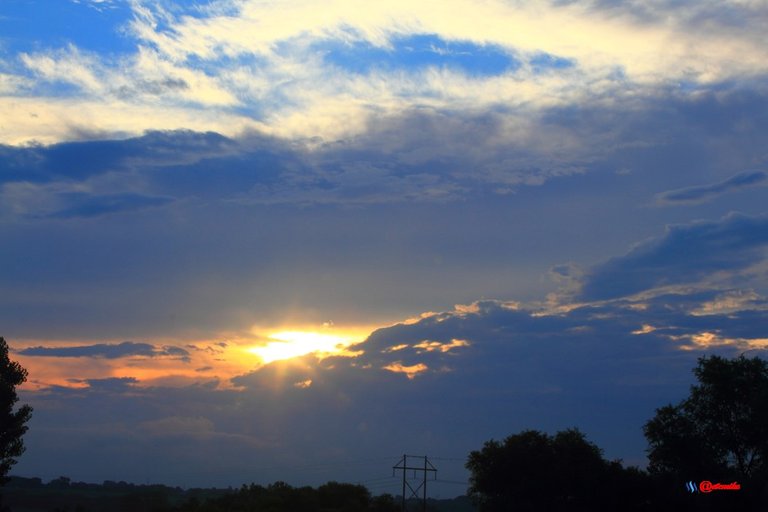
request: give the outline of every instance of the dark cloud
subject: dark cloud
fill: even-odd
[[[130,98],[134,97],[138,94],[161,95],[167,92],[177,92],[183,90],[189,89],[189,84],[181,79],[168,78],[161,80],[142,80],[134,83],[128,86],[122,86],[114,92],[119,98]]]
[[[88,384],[90,389],[97,392],[118,393],[122,393],[130,390],[134,388],[134,385],[138,383],[137,379],[130,377],[111,377],[113,378],[90,379],[79,381]]]
[[[669,224],[722,216],[734,208],[752,214],[764,212],[763,189],[753,188],[711,204],[686,209],[646,208],[658,191],[677,189],[711,175],[714,182],[761,163],[768,143],[768,94],[718,83],[694,96],[671,87],[655,96],[629,95],[621,101],[536,110],[499,105],[472,112],[422,107],[397,115],[373,115],[365,132],[339,140],[288,141],[251,133],[234,140],[210,133],[156,132],[125,140],[70,143],[45,147],[3,148],[0,233],[5,248],[0,253],[0,321],[32,339],[67,328],[73,337],[124,339],[149,337],[195,326],[215,337],[218,331],[281,322],[288,310],[308,320],[383,321],[486,297],[538,300],[555,287],[543,277],[553,265],[567,261],[585,269]],[[95,293],[72,295],[72,286],[87,286]],[[561,273],[558,279],[579,280]]]
[[[764,171],[746,171],[735,175],[725,180],[715,184],[691,187],[669,191],[657,195],[657,201],[662,204],[693,203],[705,202],[726,193],[745,188],[763,184],[768,178],[768,174]]]
[[[706,26],[714,28],[740,30],[750,26],[756,26],[766,15],[759,3],[745,2],[730,2],[675,0],[662,0],[651,3],[643,2],[627,2],[615,0],[594,0],[585,3],[598,13],[605,12],[614,16],[624,15],[633,18],[642,23],[674,23],[694,29]],[[575,2],[572,0],[557,0],[556,4],[568,5]]]
[[[591,159],[576,143],[550,140],[529,135],[500,144],[499,136],[506,131],[508,120],[519,114],[494,110],[468,115],[464,112],[421,108],[394,116],[384,116],[371,123],[368,132],[349,139],[306,145],[250,133],[235,141],[216,134],[181,131],[155,132],[129,139],[74,142],[26,148],[0,148],[8,156],[0,166],[0,183],[96,183],[105,195],[122,195],[127,187],[148,197],[162,197],[237,200],[249,204],[333,204],[354,205],[414,201],[431,203],[457,200],[479,193],[509,193],[520,187],[542,184],[553,178],[582,173]],[[570,128],[548,121],[547,131],[555,138],[567,139]]]
[[[167,346],[159,347],[149,344],[126,341],[118,344],[101,344],[67,347],[47,347],[41,346],[24,349],[19,351],[20,354],[28,356],[59,357],[90,357],[114,359],[138,356],[153,357],[169,356],[185,360],[189,358],[189,352],[181,347]]]
[[[0,183],[17,182],[43,183],[59,180],[80,180],[111,172],[126,172],[141,168],[152,168],[156,166],[194,162],[213,154],[225,154],[232,151],[234,142],[218,134],[210,132],[204,133],[179,130],[175,131],[151,131],[142,136],[120,140],[93,140],[78,142],[65,142],[47,146],[12,147],[0,145]]]
[[[41,169],[43,157],[40,153],[39,148],[23,148],[0,145],[0,184],[15,181],[42,181],[47,179],[45,172]]]
[[[48,218],[55,218],[62,219],[80,217],[94,217],[109,214],[135,211],[153,207],[159,207],[173,202],[173,198],[165,197],[149,196],[128,193],[104,195],[92,195],[81,193],[58,194],[58,199],[68,206],[42,216]]]
[[[64,473],[85,480],[90,472],[109,479],[153,480],[182,485],[230,485],[253,481],[266,483],[281,478],[296,484],[317,484],[332,478],[358,480],[377,477],[392,468],[382,460],[409,451],[462,459],[489,438],[500,438],[528,427],[550,431],[578,425],[612,457],[621,457],[631,464],[643,464],[645,445],[641,428],[657,407],[677,401],[687,394],[697,357],[704,353],[732,356],[746,350],[765,355],[765,350],[750,349],[749,340],[758,337],[768,317],[766,298],[751,296],[751,309],[701,315],[695,311],[718,297],[711,292],[659,297],[638,304],[623,300],[582,306],[556,312],[497,301],[483,301],[451,311],[428,315],[418,321],[380,329],[355,348],[365,353],[357,358],[334,357],[318,360],[312,356],[276,362],[234,379],[237,391],[203,384],[183,388],[143,387],[129,379],[94,381],[85,389],[52,389],[43,393],[28,395],[48,426],[43,433],[30,428],[27,453],[18,468],[35,474]],[[466,480],[467,474],[459,468],[440,467],[444,479]],[[55,463],[42,455],[53,437],[59,441]],[[696,345],[695,339],[706,332],[717,336],[712,346]],[[343,462],[363,457],[377,460],[362,469]],[[411,378],[398,370],[404,367],[423,368]],[[141,462],[152,456],[152,468]],[[130,447],[130,453],[120,451],[119,446]],[[119,467],[107,462],[121,460]]]
[[[768,216],[750,216],[738,214],[731,214],[718,221],[705,221],[669,226],[663,237],[639,244],[625,255],[595,266],[585,275],[579,296],[581,300],[601,300],[618,298],[669,285],[699,284],[719,273],[724,273],[732,278],[745,269],[764,260],[764,249],[768,243]]]
[[[694,98],[679,98],[676,91],[660,91],[658,98],[636,99],[610,109],[603,105],[557,106],[535,113],[519,108],[494,107],[475,112],[419,107],[399,114],[373,117],[365,132],[341,140],[289,141],[250,132],[235,140],[217,134],[182,131],[153,132],[123,140],[95,140],[24,148],[0,147],[0,183],[19,183],[83,185],[97,197],[130,193],[150,197],[236,200],[246,204],[326,204],[359,205],[412,201],[428,203],[465,200],[479,196],[510,195],[528,186],[555,185],[564,180],[572,187],[576,176],[586,186],[606,186],[604,179],[593,185],[594,178],[609,170],[641,173],[644,187],[669,188],[669,170],[674,168],[677,179],[698,180],[701,174],[722,175],[722,166],[744,167],[760,156],[755,149],[764,145],[768,96],[757,90],[745,91],[728,84],[718,84],[719,90],[705,90]],[[756,183],[758,175],[737,176],[716,185],[693,191],[676,190],[663,196],[669,201],[685,199],[685,193],[713,194]]]

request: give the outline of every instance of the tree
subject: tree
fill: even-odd
[[[317,490],[321,510],[332,510],[342,512],[353,512],[366,510],[371,500],[371,495],[367,488],[361,485],[357,485],[346,483],[340,483],[332,481],[320,486]]]
[[[466,466],[471,472],[469,493],[482,512],[515,510],[522,511],[635,510],[640,509],[639,503],[632,502],[639,496],[623,491],[637,486],[635,481],[645,475],[636,470],[625,470],[618,461],[610,462],[603,458],[600,448],[587,440],[583,433],[576,429],[569,429],[550,436],[539,431],[529,430],[507,437],[502,443],[492,440],[485,443],[482,450],[471,452]]]
[[[752,478],[764,473],[768,468],[768,363],[760,358],[746,358],[742,355],[734,360],[715,356],[700,358],[694,372],[699,384],[691,387],[690,396],[675,406],[670,405],[658,409],[655,417],[645,424],[644,431],[649,443],[649,468],[652,472],[688,474],[693,471],[724,473],[743,478]]]
[[[15,458],[20,456],[24,450],[22,436],[27,430],[26,422],[30,419],[32,409],[27,405],[22,406],[18,411],[14,412],[14,407],[18,399],[15,388],[26,380],[27,371],[16,362],[10,360],[8,356],[8,347],[4,339],[0,336],[0,486],[7,481],[7,473],[16,462]]]
[[[667,478],[674,483],[701,480],[740,481],[743,486],[742,495],[752,495],[753,504],[765,500],[765,483],[768,479],[768,362],[757,357],[747,358],[743,356],[730,360],[719,356],[701,357],[693,371],[699,383],[691,387],[690,396],[676,405],[668,405],[657,410],[655,417],[645,424],[644,432],[649,444],[649,471],[654,475]]]

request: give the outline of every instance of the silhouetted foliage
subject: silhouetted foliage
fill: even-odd
[[[625,469],[619,461],[610,462],[603,459],[601,450],[576,429],[569,429],[550,436],[539,431],[529,430],[508,437],[502,442],[492,440],[485,443],[483,450],[471,452],[466,466],[471,472],[469,493],[482,512],[510,511],[645,510],[645,494],[636,491],[644,487],[646,475],[635,468]]]
[[[15,511],[51,511],[56,510],[70,512],[98,512],[102,511],[117,512],[133,512],[138,511],[157,512],[168,509],[171,505],[182,502],[192,496],[202,494],[209,497],[215,497],[227,494],[225,490],[185,490],[159,485],[136,485],[124,482],[114,482],[106,481],[102,484],[75,482],[66,477],[60,477],[45,484],[38,478],[11,477],[6,487],[7,504]]]
[[[369,510],[372,512],[388,512],[398,510],[399,512],[399,507],[396,503],[394,496],[387,494],[376,496],[371,498]]]
[[[301,512],[356,512],[361,511],[392,512],[399,510],[391,496],[373,498],[364,486],[334,482],[327,483],[316,489],[309,487],[293,487],[283,482],[277,482],[265,487],[253,484],[246,486],[235,492],[203,502],[194,498],[170,510],[181,512],[249,512],[253,511],[274,512],[290,511]]]
[[[18,400],[16,387],[26,381],[27,371],[16,362],[10,360],[8,354],[8,347],[4,338],[0,337],[0,486],[7,481],[7,475],[11,467],[16,463],[16,459],[25,451],[22,437],[28,428],[26,424],[30,417],[32,410],[28,405],[24,405],[14,412],[14,408]],[[0,510],[2,506],[2,495],[0,495]]]
[[[714,356],[700,358],[694,372],[699,384],[691,387],[690,395],[676,406],[668,405],[657,410],[655,417],[645,424],[644,432],[649,444],[649,470],[656,478],[677,483],[688,481],[699,482],[703,480],[727,483],[738,481],[743,489],[727,498],[721,497],[710,499],[723,501],[723,507],[733,506],[737,500],[742,510],[768,510],[768,392],[768,363],[760,358],[747,358],[743,356],[733,359]]]
[[[102,484],[78,482],[62,476],[45,484],[38,478],[11,477],[7,486],[8,503],[14,511],[18,511],[113,512],[263,512],[267,511],[296,512],[308,511],[317,512],[400,512],[400,499],[387,494],[372,497],[366,488],[360,485],[332,482],[327,483],[316,489],[309,487],[293,487],[283,482],[279,482],[266,486],[251,484],[238,489],[195,488],[186,490],[162,485],[139,485],[123,482],[106,481]],[[458,512],[469,512],[473,510],[466,497],[452,499],[428,499],[427,512],[453,511]],[[410,503],[410,510],[421,510],[420,503]]]

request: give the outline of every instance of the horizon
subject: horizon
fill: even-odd
[[[469,478],[463,460],[486,442],[532,428],[546,433],[577,427],[611,459],[645,468],[647,444],[641,429],[658,408],[686,397],[700,355],[765,355],[768,347],[768,63],[764,57],[768,4],[759,1],[620,3],[602,0],[525,2],[451,0],[439,7],[409,1],[363,6],[350,2],[204,0],[193,2],[126,0],[6,0],[0,8],[0,333],[30,377],[20,389],[21,402],[34,407],[23,455],[11,473],[51,480],[65,474],[76,481],[155,481],[185,488],[283,480],[293,485],[320,485],[332,469],[340,481],[370,480],[387,489],[387,470],[405,453],[433,455],[444,483],[429,492],[447,492]]]

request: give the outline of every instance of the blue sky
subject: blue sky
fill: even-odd
[[[0,7],[0,326],[15,358],[31,371],[22,397],[36,408],[17,475],[222,486],[283,479],[296,484],[341,480],[376,482],[376,490],[397,493],[399,483],[386,477],[403,452],[441,457],[445,480],[467,481],[461,460],[485,441],[532,427],[550,432],[578,426],[612,458],[645,465],[642,425],[658,407],[685,397],[697,356],[708,354],[763,354],[768,343],[768,213],[766,206],[768,91],[764,28],[768,15],[766,2],[441,2],[441,9],[415,2],[371,3],[226,0],[188,2],[11,0]],[[461,485],[445,483],[432,488],[443,497],[463,493]]]

